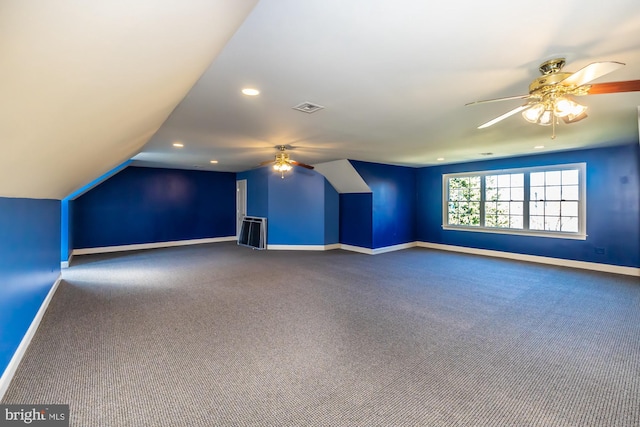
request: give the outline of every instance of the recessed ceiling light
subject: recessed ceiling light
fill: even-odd
[[[210,163],[212,164],[216,164],[219,162],[216,160],[210,160]]]
[[[440,157],[436,159],[438,160],[436,161],[443,161],[446,159],[442,157]]]
[[[184,147],[184,144],[183,144],[179,142],[175,142],[174,144],[173,142],[173,146],[177,148],[181,148]]]
[[[538,145],[533,147],[535,148],[533,149],[541,149],[546,147],[543,145]]]
[[[256,96],[260,94],[260,91],[254,88],[243,88],[241,92],[245,95],[250,96]]]

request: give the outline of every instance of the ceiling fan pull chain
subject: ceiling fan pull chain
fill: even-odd
[[[556,121],[558,120],[558,118],[554,116],[552,120],[552,134],[551,138],[553,141],[556,137],[555,132]]]

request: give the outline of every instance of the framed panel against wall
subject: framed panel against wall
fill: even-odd
[[[267,227],[266,218],[258,217],[244,217],[242,223],[238,239],[238,245],[249,247],[262,250],[266,249],[267,239]]]

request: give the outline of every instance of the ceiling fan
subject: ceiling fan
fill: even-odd
[[[574,73],[561,71],[565,64],[565,58],[555,58],[542,63],[538,69],[543,75],[535,79],[529,86],[529,94],[471,102],[464,105],[470,105],[516,99],[528,99],[526,103],[507,112],[479,126],[478,129],[486,128],[520,112],[528,122],[545,126],[552,125],[553,129],[552,139],[555,139],[555,126],[560,118],[567,124],[574,123],[585,118],[587,107],[577,103],[571,98],[575,96],[640,91],[640,80],[622,81],[605,83],[587,84],[593,80],[623,67],[624,63],[612,61],[592,63]]]
[[[268,164],[273,163],[273,169],[276,171],[281,173],[281,178],[284,179],[284,173],[290,171],[293,166],[297,166],[312,170],[314,167],[291,159],[289,154],[286,151],[288,147],[285,145],[279,145],[275,147],[279,150],[275,156],[275,160],[270,160],[261,162],[259,166],[263,166]]]

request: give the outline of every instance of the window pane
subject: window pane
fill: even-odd
[[[461,188],[463,185],[463,178],[462,178],[456,177],[458,178],[450,178],[449,181],[449,187],[450,189],[457,188]]]
[[[544,202],[535,201],[531,201],[530,204],[530,215],[544,215]]]
[[[544,217],[540,216],[530,216],[530,223],[529,228],[533,230],[544,230]]]
[[[544,186],[545,182],[545,173],[543,172],[535,172],[530,174],[530,185],[533,186]]]
[[[545,205],[545,215],[560,216],[560,202],[546,202]]]
[[[487,188],[493,188],[497,187],[497,176],[493,175],[491,175],[485,177],[485,184]]]
[[[578,202],[572,202],[561,202],[561,213],[563,217],[568,216],[573,216],[577,217],[578,215]]]
[[[578,232],[578,218],[576,217],[563,217],[562,220],[561,227],[561,231],[570,232]]]
[[[561,200],[561,187],[559,186],[547,186],[546,189],[545,200]]]
[[[497,218],[495,215],[491,215],[489,216],[485,216],[485,226],[488,227],[493,227],[497,226]]]
[[[448,224],[458,224],[457,215],[457,203],[451,202],[448,205]]]
[[[509,214],[510,202],[498,202],[497,205],[497,213],[500,214]]]
[[[486,191],[486,200],[492,201],[497,199],[498,196],[497,189],[493,188],[491,189],[487,188]]]
[[[523,227],[523,217],[521,216],[510,216],[510,226],[511,228],[515,228],[522,229]]]
[[[579,187],[576,185],[571,185],[567,186],[563,185],[562,188],[562,199],[567,200],[579,200]]]
[[[512,215],[522,215],[523,213],[523,202],[510,202],[510,209],[509,213]]]
[[[550,171],[545,173],[545,183],[547,186],[552,185],[560,185],[561,183],[561,171]]]
[[[505,201],[511,200],[510,195],[510,189],[508,188],[499,188],[498,191],[498,200]]]
[[[552,216],[545,216],[544,223],[545,221],[545,230],[550,231],[560,231],[560,217]]]
[[[562,184],[565,185],[573,184],[576,185],[579,183],[579,175],[578,170],[563,170],[562,173]]]
[[[469,200],[472,201],[480,201],[481,197],[480,198],[481,192],[480,188],[472,188],[470,191],[469,196]]]
[[[511,185],[510,182],[510,175],[498,175],[498,187],[508,187]]]
[[[540,200],[544,200],[544,187],[531,187],[530,196],[530,200],[535,200],[539,201]]]
[[[518,174],[511,174],[511,186],[514,187],[523,187],[524,185],[524,174],[520,173]]]
[[[520,187],[516,187],[511,189],[511,200],[524,200],[524,188]]]
[[[469,186],[472,187],[478,187],[478,189],[481,185],[481,177],[479,176],[469,177]]]
[[[472,202],[470,203],[469,204],[469,212],[470,222],[469,220],[470,225],[480,226],[480,202]]]
[[[497,207],[495,202],[486,202],[485,205],[485,215],[495,215],[497,212]]]
[[[495,224],[499,227],[509,227],[509,216],[507,215],[498,215],[497,224]]]

